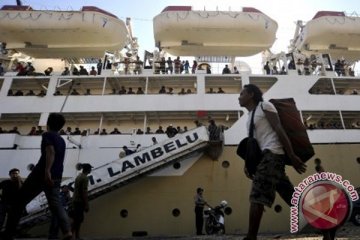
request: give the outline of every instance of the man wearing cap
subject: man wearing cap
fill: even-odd
[[[72,232],[76,239],[80,239],[80,231],[81,223],[83,222],[84,218],[84,212],[88,212],[89,210],[88,197],[88,175],[93,167],[89,164],[87,163],[83,163],[82,165],[81,163],[82,171],[76,178],[75,181],[75,185],[72,205],[72,209],[70,212],[70,217],[73,218],[72,228]]]
[[[0,183],[0,188],[2,192],[0,203],[0,229],[2,228],[5,218],[9,211],[11,206],[15,201],[18,197],[18,193],[20,188],[21,188],[22,183],[23,183],[19,174],[20,173],[19,169],[15,168],[14,168],[9,171],[9,173],[10,179],[5,180],[1,182]]]

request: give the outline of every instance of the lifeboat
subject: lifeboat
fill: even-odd
[[[168,6],[158,15],[154,17],[153,22],[155,42],[161,49],[176,56],[250,56],[267,49],[271,47],[275,40],[275,35],[278,27],[277,23],[265,14],[254,8],[243,8],[243,11],[195,11],[189,6]]]
[[[6,43],[6,49],[14,49],[36,58],[52,58],[79,57],[100,57],[104,55],[104,51],[109,51],[122,49],[126,44],[128,36],[128,31],[125,23],[114,15],[96,7],[89,6],[85,6],[79,11],[47,11],[34,10],[28,6],[3,6],[0,10],[0,42]]]
[[[360,17],[356,16],[346,16],[344,12],[328,11],[318,11],[314,17],[303,26],[301,31],[295,41],[295,47],[302,52],[314,52],[329,53],[334,58],[344,58],[348,60],[358,60],[360,55]]]

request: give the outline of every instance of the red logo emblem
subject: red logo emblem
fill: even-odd
[[[300,206],[304,217],[309,224],[318,229],[330,229],[340,225],[344,223],[348,216],[350,211],[350,207],[349,198],[345,191],[341,188],[335,185],[330,182],[320,182],[310,187],[310,189],[304,193],[302,197],[301,206]]]

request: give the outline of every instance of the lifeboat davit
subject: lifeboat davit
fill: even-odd
[[[360,17],[356,16],[346,16],[344,12],[328,11],[318,11],[314,17],[303,26],[301,31],[294,44],[297,49],[303,52],[312,52],[329,53],[334,58],[341,58],[343,57],[347,60],[359,60],[360,54]]]
[[[0,42],[5,42],[7,49],[14,49],[34,57],[41,58],[91,57],[99,57],[103,56],[105,51],[120,50],[126,45],[128,35],[128,31],[125,23],[114,15],[96,7],[89,6],[85,6],[79,11],[66,11],[34,10],[28,6],[3,6],[0,10]]]
[[[189,6],[168,6],[158,15],[154,17],[153,21],[155,41],[158,47],[171,54],[177,56],[250,56],[270,48],[274,42],[278,25],[275,21],[255,8],[243,8],[243,11],[195,11]]]

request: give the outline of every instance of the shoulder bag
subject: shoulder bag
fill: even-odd
[[[245,165],[250,175],[251,175],[255,174],[257,166],[260,162],[262,158],[262,152],[258,144],[257,140],[253,137],[254,131],[254,117],[257,105],[252,114],[250,124],[249,133],[249,137],[243,139],[239,144],[237,150],[237,155],[241,157],[245,161]]]

